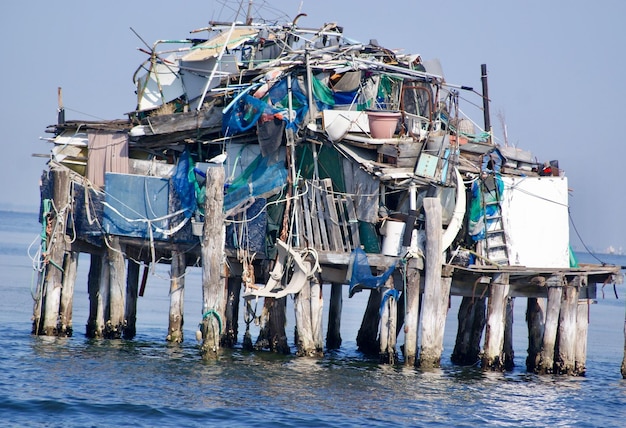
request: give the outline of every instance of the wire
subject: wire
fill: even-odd
[[[598,258],[586,244],[578,231],[571,215],[571,213],[569,209],[568,210],[568,214],[572,227],[574,230],[578,238],[585,249],[590,255],[604,266],[608,264],[607,263]]]

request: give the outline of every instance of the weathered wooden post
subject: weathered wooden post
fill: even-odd
[[[102,257],[102,266],[98,282],[97,301],[97,307],[95,321],[96,327],[94,337],[101,338],[105,337],[105,329],[108,313],[108,308],[110,285],[109,287],[110,279],[110,271],[109,252],[107,251]]]
[[[203,297],[203,313],[200,330],[202,334],[201,354],[205,357],[215,356],[220,348],[220,341],[223,331],[223,320],[225,315],[226,299],[226,292],[223,277],[223,270],[225,235],[223,206],[225,173],[223,167],[212,167],[207,169],[206,178],[206,189],[205,214],[202,241],[202,275]]]
[[[129,258],[127,260],[127,273],[126,296],[125,318],[126,324],[123,333],[123,338],[129,340],[134,338],[136,334],[137,304],[139,285],[139,280],[140,264]]]
[[[504,342],[503,343],[504,369],[507,370],[512,370],[514,367],[514,359],[513,336],[514,308],[514,297],[508,297],[506,302],[505,317]]]
[[[555,372],[559,374],[566,374],[571,375],[575,374],[575,358],[577,321],[579,288],[580,277],[577,276],[564,287],[559,317],[558,334],[558,351],[556,355],[555,368]]]
[[[376,289],[371,289],[364,315],[356,338],[357,347],[359,351],[367,355],[377,355],[379,349],[377,337],[380,314],[379,310],[381,302],[381,292]]]
[[[223,346],[231,348],[237,344],[238,330],[239,306],[242,281],[241,276],[228,276],[227,285],[228,288],[227,293],[227,300],[225,313],[226,319],[223,340]]]
[[[66,252],[65,262],[64,260],[63,285],[61,295],[59,321],[59,336],[72,336],[73,332],[72,318],[73,310],[73,297],[76,278],[79,253],[74,251]]]
[[[294,306],[296,326],[296,339],[295,341],[297,349],[296,354],[299,356],[309,356],[314,357],[323,356],[323,352],[320,334],[321,326],[317,326],[320,321],[318,308],[320,305],[315,301],[320,299],[319,282],[316,277],[312,277],[307,284],[295,296]]]
[[[99,292],[100,288],[100,282],[102,278],[103,262],[104,256],[97,254],[91,254],[90,261],[90,267],[88,277],[89,312],[86,328],[86,336],[90,338],[101,337],[102,325],[98,325]]]
[[[506,320],[506,313],[509,290],[509,275],[505,273],[496,273],[493,276],[490,286],[490,291],[488,299],[487,318],[483,356],[481,362],[482,368],[486,370],[505,370],[503,349]]]
[[[169,318],[168,333],[166,337],[166,341],[176,343],[182,343],[184,339],[183,333],[184,317],[184,295],[185,279],[186,263],[185,252],[175,249],[172,253],[172,259],[170,269],[170,295]]]
[[[393,295],[385,295],[394,289],[394,279],[391,275],[387,280],[382,290],[385,301],[382,307],[382,311],[380,324],[379,343],[379,361],[383,363],[394,364],[396,359],[396,334],[397,312],[397,303]]]
[[[110,236],[108,252],[109,272],[108,315],[105,310],[107,317],[105,326],[105,337],[117,339],[120,338],[125,327],[125,304],[126,280],[125,259],[122,247],[119,242],[119,237],[115,236]]]
[[[418,268],[407,267],[406,274],[406,303],[404,325],[405,340],[404,349],[404,355],[405,365],[410,366],[414,366],[416,362],[418,337],[419,315],[420,287],[420,276]]]
[[[423,300],[421,338],[422,338],[418,365],[423,368],[440,367],[441,356],[443,349],[443,335],[449,299],[449,294],[451,282],[451,278],[442,278],[443,251],[442,246],[442,208],[438,198],[424,198],[423,204],[426,218],[425,282]]]
[[[526,318],[528,329],[528,349],[526,361],[526,367],[528,372],[536,372],[539,367],[545,327],[546,309],[546,299],[542,298],[528,298],[526,314]]]
[[[329,314],[326,343],[326,349],[340,349],[342,341],[340,330],[341,322],[341,316],[343,300],[343,294],[342,296],[343,286],[341,283],[331,283],[331,292],[329,308]]]
[[[563,278],[561,274],[550,276],[545,283],[548,288],[548,294],[544,332],[542,342],[542,349],[540,355],[540,360],[535,371],[540,374],[551,374],[554,370],[554,363],[555,347],[560,310],[563,284]]]
[[[481,342],[482,336],[486,321],[486,297],[463,297],[459,309],[458,316],[458,327],[454,350],[451,357],[451,361],[455,364],[462,365],[473,365],[480,361]]]
[[[321,282],[317,274],[310,278],[311,292],[311,325],[313,341],[316,351],[317,356],[323,356],[323,329],[322,325],[323,317],[323,296]]]
[[[580,275],[580,281],[579,298],[577,306],[576,325],[575,365],[574,369],[574,373],[580,376],[584,376],[586,372],[586,365],[587,343],[589,319],[589,311],[590,301],[586,298],[583,299],[582,292],[583,289],[587,291],[588,279],[586,275]]]
[[[54,211],[51,218],[47,253],[45,257],[46,269],[45,281],[43,287],[43,323],[41,331],[35,333],[50,336],[58,335],[60,325],[59,314],[63,281],[63,264],[66,248],[65,236],[67,217],[71,208],[69,201],[70,176],[68,169],[53,169],[53,205]]]

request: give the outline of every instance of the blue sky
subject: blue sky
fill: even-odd
[[[546,0],[507,1],[493,0],[429,2],[412,0],[385,1],[289,0],[253,2],[255,16],[283,20],[294,17],[300,10],[308,15],[299,21],[300,26],[318,27],[329,21],[344,26],[347,35],[364,42],[375,39],[385,47],[421,54],[424,59],[440,59],[447,81],[480,89],[480,64],[488,64],[491,119],[497,139],[504,140],[502,123],[506,123],[508,142],[533,153],[540,161],[557,159],[567,175],[571,190],[570,209],[575,228],[583,239],[582,243],[572,228],[572,245],[580,249],[583,244],[599,252],[610,246],[626,249],[626,224],[624,218],[623,166],[626,144],[622,136],[626,97],[624,53],[626,2],[618,0],[582,1]],[[67,119],[118,119],[134,108],[135,99],[132,75],[146,55],[136,50],[144,45],[131,30],[131,26],[149,45],[158,39],[188,38],[190,30],[206,26],[209,20],[233,20],[238,3],[233,1],[171,1],[127,2],[66,0],[62,2],[14,0],[4,3],[0,21],[0,34],[5,46],[0,74],[3,85],[0,112],[3,134],[3,155],[0,159],[0,209],[37,210],[39,199],[38,184],[46,159],[30,157],[32,153],[49,153],[50,145],[41,141],[47,126],[56,122],[57,87],[62,87]],[[482,124],[481,112],[462,103],[461,108]],[[243,14],[249,2],[243,1]]]

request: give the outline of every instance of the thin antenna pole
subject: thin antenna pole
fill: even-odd
[[[486,64],[481,64],[481,74],[483,97],[484,126],[485,131],[491,133],[490,115],[489,108],[488,83],[487,85],[487,68]]]
[[[251,15],[252,11],[253,0],[249,0],[248,5],[247,16],[246,21],[246,25],[251,25],[253,20]]]

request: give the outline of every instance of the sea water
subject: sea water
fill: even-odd
[[[456,316],[460,298],[453,298],[446,325],[442,363],[439,369],[425,371],[399,366],[382,365],[357,352],[355,340],[367,299],[366,292],[344,299],[341,349],[318,359],[225,349],[216,361],[202,361],[194,334],[201,317],[200,268],[189,268],[185,283],[185,341],[181,346],[166,343],[169,298],[167,268],[161,267],[150,274],[144,296],[138,299],[137,337],[132,340],[92,340],[83,335],[88,314],[87,279],[89,257],[80,257],[74,302],[73,338],[35,337],[31,335],[32,295],[35,276],[31,259],[36,259],[40,228],[36,214],[0,211],[0,426],[97,427],[136,426],[156,427],[257,426],[349,427],[354,426],[508,426],[617,427],[626,426],[626,383],[619,372],[624,350],[624,287],[608,285],[599,290],[597,304],[591,306],[586,377],[539,376],[525,372],[527,334],[524,316],[526,299],[515,300],[514,342],[515,368],[505,373],[483,372],[477,367],[459,367],[450,362],[456,331]],[[602,255],[602,262],[625,265],[625,257]],[[291,314],[286,329],[293,344],[293,318]],[[590,255],[579,255],[581,261],[595,262]],[[246,325],[242,323],[239,329],[240,341]],[[331,291],[324,285],[323,292],[327,297]]]

